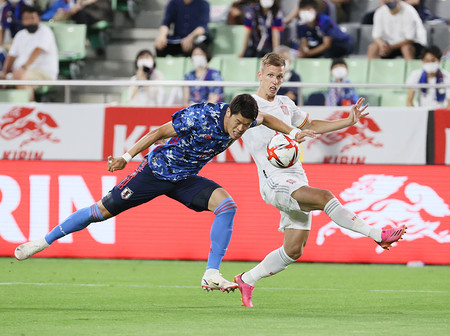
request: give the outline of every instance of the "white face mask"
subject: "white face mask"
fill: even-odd
[[[267,9],[272,7],[274,3],[274,0],[260,0],[260,3],[261,7],[265,8]]]
[[[195,68],[204,67],[208,66],[207,65],[207,60],[205,56],[197,55],[193,56],[192,57],[192,62]]]
[[[140,58],[142,59],[138,59],[137,64],[138,68],[142,68],[145,67],[149,68],[153,68],[154,64],[154,63],[153,59],[147,58]]]
[[[331,72],[333,77],[336,79],[342,79],[346,77],[348,73],[347,69],[344,67],[341,66],[333,68]]]
[[[302,10],[301,12],[300,10],[299,16],[301,23],[305,24],[308,23],[313,22],[316,17],[316,12],[313,10]]]
[[[439,62],[430,62],[432,63],[426,62],[428,63],[424,63],[423,66],[424,71],[428,73],[434,73],[438,71],[440,65]]]
[[[9,2],[13,5],[15,5],[19,3],[21,1],[19,0],[9,0]]]

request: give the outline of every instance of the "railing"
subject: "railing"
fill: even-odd
[[[59,80],[55,81],[41,80],[37,81],[25,80],[0,80],[0,86],[6,85],[7,86],[27,85],[40,86],[64,86],[64,103],[71,103],[71,87],[101,86],[106,87],[114,87],[121,86],[125,87],[136,86],[156,86],[171,87],[176,86],[180,87],[187,86],[204,86],[241,87],[252,87],[257,88],[260,82],[213,81],[196,81],[174,80],[165,80],[161,81],[153,80],[145,81],[123,80]],[[344,87],[383,89],[387,88],[402,89],[406,89],[410,88],[415,89],[426,88],[430,89],[435,88],[442,89],[440,88],[448,89],[450,85],[445,83],[435,84],[384,84],[366,83],[362,84],[352,83],[329,83],[285,82],[282,86],[304,88]]]

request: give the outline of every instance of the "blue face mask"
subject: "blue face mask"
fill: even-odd
[[[388,1],[385,3],[387,7],[391,10],[394,10],[397,6],[398,2],[396,1]]]

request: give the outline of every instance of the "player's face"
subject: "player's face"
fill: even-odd
[[[285,66],[278,66],[268,65],[263,67],[262,71],[258,71],[258,77],[260,84],[258,91],[258,95],[269,101],[273,100],[280,87],[283,82],[284,78]]]
[[[239,139],[252,124],[253,120],[243,117],[240,113],[236,114],[231,114],[229,107],[225,115],[224,124],[224,128],[226,133],[228,133],[233,140]]]

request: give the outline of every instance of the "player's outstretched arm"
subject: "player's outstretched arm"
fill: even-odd
[[[351,107],[349,116],[346,118],[332,121],[324,120],[308,120],[302,128],[313,130],[320,134],[329,132],[337,130],[354,125],[362,118],[368,115],[369,113],[365,111],[369,105],[368,104],[364,106],[363,105],[365,98],[362,97]]]
[[[153,130],[148,133],[143,137],[126,153],[122,157],[116,158],[109,156],[108,159],[107,167],[109,171],[114,172],[112,171],[123,169],[126,165],[131,159],[133,157],[148,148],[158,140],[172,137],[178,135],[173,127],[172,122],[169,122],[154,130]]]
[[[282,133],[287,134],[294,138],[299,142],[302,142],[306,140],[305,138],[306,136],[311,137],[315,137],[316,132],[312,130],[301,130],[292,126],[288,125],[279,119],[269,114],[259,112],[257,120],[257,125],[263,124],[263,125],[276,131]]]

